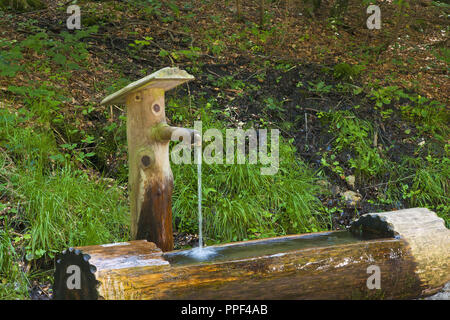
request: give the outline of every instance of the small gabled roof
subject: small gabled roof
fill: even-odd
[[[125,104],[126,98],[131,93],[147,88],[161,88],[167,91],[181,84],[194,79],[194,77],[185,71],[175,67],[166,67],[130,84],[116,92],[108,96],[102,100],[101,105],[121,104]]]

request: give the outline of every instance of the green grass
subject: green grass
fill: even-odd
[[[214,164],[202,164],[202,201],[204,221],[204,231],[207,237],[214,242],[223,242],[265,237],[295,233],[306,233],[330,229],[331,222],[317,197],[320,190],[315,183],[315,174],[300,160],[296,158],[295,149],[290,142],[280,140],[280,167],[278,173],[272,176],[262,175],[260,171],[261,165],[246,164],[238,165]],[[191,165],[172,165],[174,180],[173,207],[175,226],[179,231],[198,233],[197,204],[197,165]],[[217,122],[207,124],[203,123],[203,131],[210,127],[223,129],[223,123]]]
[[[24,200],[22,204],[24,222],[27,226],[26,233],[30,234],[29,252],[33,255],[44,253],[55,253],[66,247],[105,243],[128,238],[126,229],[128,209],[127,202],[121,191],[114,183],[110,186],[104,181],[91,179],[83,172],[67,166],[53,171],[51,175],[42,175],[38,173],[20,172],[11,179],[13,184],[17,186],[16,191]]]
[[[406,200],[410,207],[425,207],[436,212],[438,216],[444,219],[447,227],[450,228],[450,210],[448,193],[450,185],[449,179],[450,173],[450,161],[448,157],[444,156],[441,158],[434,158],[428,155],[426,159],[405,157],[397,170],[392,172],[392,177],[386,192],[388,198],[395,202],[396,201]]]
[[[128,240],[128,203],[123,191],[114,181],[103,179],[95,175],[89,175],[83,170],[76,168],[67,161],[60,163],[52,160],[52,157],[59,154],[54,137],[49,130],[45,131],[38,125],[33,124],[31,117],[11,112],[6,109],[0,109],[0,137],[1,141],[0,166],[0,194],[2,201],[0,209],[1,236],[0,261],[0,280],[4,283],[0,287],[0,297],[12,297],[24,295],[23,286],[25,276],[17,265],[24,259],[37,267],[68,247]],[[7,284],[18,283],[13,289]]]
[[[3,228],[0,229],[0,300],[5,299],[20,299],[25,297],[26,295],[29,282],[25,274],[21,269],[18,263],[19,259],[19,256],[12,243],[12,239],[7,221],[3,221]]]

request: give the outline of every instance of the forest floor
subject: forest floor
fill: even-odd
[[[66,25],[68,15],[63,1],[48,1],[45,9],[22,13],[0,12],[0,109],[4,127],[31,128],[29,132],[50,133],[55,145],[44,160],[43,168],[52,172],[64,161],[87,176],[86,181],[103,182],[120,200],[120,208],[126,213],[126,143],[123,106],[100,106],[99,102],[110,93],[165,66],[177,66],[194,75],[196,80],[168,94],[168,121],[177,125],[192,127],[194,120],[210,120],[226,128],[239,127],[278,128],[297,158],[314,174],[314,184],[320,190],[310,191],[319,202],[321,215],[326,222],[317,229],[343,229],[360,214],[419,206],[425,206],[438,213],[449,227],[448,185],[449,181],[448,138],[448,99],[450,95],[448,33],[449,4],[425,0],[411,1],[405,9],[390,1],[379,1],[382,14],[381,30],[369,30],[366,26],[367,13],[360,1],[350,1],[347,11],[339,16],[331,16],[332,2],[327,2],[311,16],[302,3],[275,1],[267,5],[262,28],[258,23],[258,7],[256,1],[242,3],[242,17],[238,20],[233,1],[192,0],[187,1],[80,1],[82,31],[68,31]],[[62,237],[58,243],[36,242],[33,228],[24,211],[30,210],[28,194],[14,187],[22,180],[9,172],[29,173],[34,168],[28,157],[18,155],[25,150],[35,152],[33,148],[12,143],[23,138],[20,132],[9,129],[0,131],[0,147],[2,154],[0,218],[4,228],[3,245],[7,244],[18,256],[9,264],[19,264],[21,272],[32,275],[25,282],[34,299],[51,296],[51,263],[55,253],[63,246],[92,244],[87,238],[74,240]],[[303,226],[289,230],[292,219],[283,217],[274,223],[277,231],[273,234],[267,228],[251,226],[236,235],[224,231],[215,237],[213,230],[206,233],[211,243],[317,230],[315,226]],[[179,214],[175,220],[177,248],[196,245],[195,212],[190,215]],[[128,229],[114,221],[114,231],[95,241],[126,240]],[[177,202],[181,191],[174,190],[175,209],[181,212],[196,200],[188,197]],[[194,177],[181,179],[174,185],[196,185]],[[279,205],[267,211],[272,213],[289,211]],[[0,296],[15,296],[11,289],[0,290]],[[210,198],[203,206],[210,207],[219,198]],[[218,187],[210,188],[219,194],[220,181]],[[3,273],[9,267],[0,264]]]

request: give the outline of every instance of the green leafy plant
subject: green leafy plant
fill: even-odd
[[[345,63],[340,63],[334,66],[333,69],[333,73],[334,77],[346,81],[354,81],[361,73],[365,68],[363,67],[365,66],[355,65],[351,65],[347,63],[343,62]]]
[[[347,111],[337,111],[335,112],[322,113],[318,115],[326,124],[330,126],[329,132],[337,133],[334,142],[334,152],[342,153],[343,152],[350,152],[351,156],[347,161],[350,167],[354,169],[358,177],[365,179],[379,175],[385,170],[386,162],[381,156],[378,150],[372,146],[373,127],[369,122],[359,119],[353,114]],[[338,163],[333,164],[334,168],[338,168]],[[339,169],[339,174],[342,172]]]
[[[385,105],[389,105],[390,104],[394,101],[399,101],[401,97],[402,98],[407,98],[409,97],[402,89],[397,86],[389,86],[381,88],[380,88],[376,90],[372,89],[370,94],[370,98],[375,101],[375,103],[376,107],[381,108]]]
[[[16,40],[11,41],[4,39],[0,39],[0,76],[13,77],[15,76],[17,72],[23,70],[23,66],[19,65],[19,60],[23,57],[20,46],[15,46]]]
[[[242,80],[238,80],[236,79],[232,76],[226,76],[219,78],[215,81],[215,85],[218,87],[222,89],[227,89],[240,90],[245,88],[245,84]]]
[[[326,85],[324,81],[320,81],[316,83],[309,81],[308,82],[309,85],[308,90],[311,92],[317,93],[320,95],[324,93],[330,93],[333,86],[331,85]]]
[[[432,101],[420,95],[412,95],[408,97],[412,103],[400,106],[401,112],[404,117],[417,125],[422,132],[428,132],[433,134],[438,138],[444,141],[445,137],[448,132],[448,128],[447,124],[449,120],[449,115],[444,104],[437,101]]]
[[[147,36],[142,40],[134,40],[134,43],[130,43],[129,46],[136,49],[136,51],[140,51],[143,47],[148,46],[152,43],[150,42],[154,39],[151,37],[147,37]]]
[[[277,114],[281,114],[284,110],[282,101],[278,101],[271,97],[267,97],[269,98],[264,99],[264,102],[266,107],[269,112]]]

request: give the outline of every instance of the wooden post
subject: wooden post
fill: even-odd
[[[129,169],[129,182],[128,186],[130,198],[131,222],[131,233],[132,239],[145,239],[154,243],[165,252],[173,249],[172,217],[172,200],[173,178],[169,161],[169,144],[172,132],[178,129],[186,130],[190,135],[194,130],[171,127],[166,123],[164,95],[166,91],[195,78],[186,72],[177,68],[165,68],[133,83],[104,99],[101,104],[104,105],[125,103],[127,107],[127,134]]]

